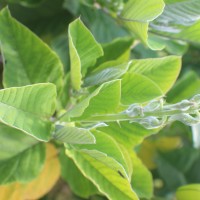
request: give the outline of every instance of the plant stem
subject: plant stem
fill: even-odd
[[[82,119],[75,119],[76,122],[97,122],[101,121],[105,122],[122,121],[130,121],[134,119],[142,119],[149,116],[153,116],[158,118],[162,118],[162,117],[166,116],[166,117],[174,115],[186,113],[189,114],[195,114],[197,109],[196,108],[190,109],[186,111],[178,110],[162,110],[151,112],[145,112],[144,115],[136,116],[133,117],[129,116],[124,112],[116,114],[98,115],[94,115],[88,118]]]

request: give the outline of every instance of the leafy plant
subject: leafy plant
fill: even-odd
[[[0,151],[0,196],[2,200],[13,199],[34,199],[42,197],[52,188],[60,176],[67,182],[74,194],[82,198],[125,200],[150,199],[154,196],[153,191],[153,177],[148,168],[160,168],[166,162],[161,159],[171,160],[156,149],[163,150],[157,143],[149,144],[148,140],[141,143],[146,137],[162,131],[169,131],[165,129],[178,121],[186,125],[195,127],[200,121],[200,101],[199,88],[195,86],[200,82],[198,76],[193,72],[181,79],[175,84],[181,69],[181,56],[169,55],[162,57],[143,59],[130,59],[134,42],[139,38],[144,44],[153,49],[165,48],[169,53],[179,49],[182,54],[188,44],[172,45],[181,42],[176,39],[186,42],[185,32],[196,29],[199,23],[198,2],[192,0],[190,4],[184,1],[147,1],[119,1],[77,1],[69,5],[67,1],[63,2],[63,6],[75,14],[97,6],[108,13],[103,17],[109,18],[112,22],[119,21],[125,28],[117,27],[125,34],[129,30],[134,36],[119,38],[105,44],[100,44],[79,17],[68,25],[68,42],[70,71],[61,47],[65,39],[61,38],[61,44],[55,42],[51,48],[30,30],[12,17],[8,8],[0,10],[0,42],[4,68],[2,78],[3,87],[0,91],[0,136],[1,140]],[[36,9],[43,1],[24,1],[8,1]],[[157,159],[153,162],[146,159],[143,150],[146,146],[151,147],[151,158],[158,155]],[[171,147],[168,142],[164,151],[174,150],[177,146],[176,140],[172,140]],[[196,41],[195,35],[187,34],[191,41]],[[189,8],[195,11],[191,13],[186,11]],[[11,12],[15,13],[15,7],[11,7]],[[157,29],[165,25],[165,29]],[[191,84],[194,79],[196,84]],[[182,5],[183,9],[179,14]],[[161,35],[166,37],[161,39]]]

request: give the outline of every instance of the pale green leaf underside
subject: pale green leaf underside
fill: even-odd
[[[169,4],[167,4],[165,8],[163,13],[155,20],[155,23],[161,26],[164,25],[166,29],[166,32],[168,26],[173,28],[174,25],[183,25],[187,26],[192,24],[196,21],[200,19],[200,1],[198,0],[193,0],[178,2],[175,0]],[[159,30],[162,30],[162,27],[160,27],[161,29]],[[179,29],[177,26],[177,30]]]
[[[51,123],[49,119],[53,114],[55,110],[56,93],[56,89],[54,85],[49,83],[45,83],[43,84],[38,84],[21,87],[16,87],[0,90],[0,122],[9,126],[17,129],[22,131],[27,134],[32,136],[39,140],[44,141],[48,141],[50,137],[50,132],[52,127]]]
[[[182,40],[188,42],[196,43],[200,43],[199,35],[200,25],[200,1],[198,0],[180,1],[177,0],[168,2],[165,9],[161,16],[158,17],[155,21],[151,23],[151,27],[154,33],[163,36],[167,38],[174,39]]]
[[[200,36],[199,38],[200,30],[200,21],[197,22],[193,25],[185,28],[180,32],[176,34],[171,34],[172,37],[174,37],[174,39],[179,39],[183,40],[187,42],[191,42],[195,44],[197,43],[200,44]]]
[[[172,87],[176,80],[179,74],[181,67],[181,57],[172,56],[168,56],[168,57],[159,58],[155,59],[147,59],[133,60],[132,63],[129,68],[129,72],[132,73],[132,72],[143,75],[148,78],[152,80],[155,84],[157,84],[164,94],[165,93]]]
[[[69,47],[70,51],[71,71],[71,79],[72,85],[74,89],[79,90],[81,87],[82,82],[82,78],[85,74],[86,73],[88,68],[93,66],[95,63],[97,58],[103,55],[103,51],[101,45],[96,42],[93,36],[90,32],[81,21],[82,20],[78,19],[74,21],[69,25],[69,32],[68,30],[69,36]]]
[[[131,73],[127,73],[123,76],[122,81],[122,95],[121,102],[126,105],[128,105],[134,103],[141,103],[146,102],[155,98],[163,96],[163,94],[161,90],[152,80],[145,76],[141,74]]]
[[[124,25],[138,37],[142,40],[142,42],[148,45],[148,30],[149,22],[153,20],[159,16],[163,11],[165,5],[163,0],[147,0],[149,1],[143,0],[129,0],[125,5],[120,17],[123,21]],[[161,47],[158,47],[154,46],[155,50],[156,49]]]
[[[121,86],[121,81],[119,80],[115,80],[103,84],[100,86],[93,92],[87,97],[66,113],[62,118],[62,120],[66,120],[70,117],[78,117],[85,118],[92,115],[99,114],[105,114],[115,112],[119,104],[121,96],[120,90]]]
[[[0,146],[0,184],[5,184],[10,183],[15,181],[22,182],[27,182],[35,178],[41,170],[44,162],[45,156],[45,149],[42,143],[40,143],[35,139],[25,134],[18,130],[12,128],[6,125],[0,124],[1,131],[0,134],[0,140],[3,141]],[[34,165],[33,163],[34,160]]]
[[[110,200],[138,200],[138,198],[134,191],[132,189],[129,182],[124,178],[117,172],[96,159],[92,157],[85,153],[79,151],[73,150],[70,151],[66,150],[67,155],[72,158],[78,167],[84,175],[96,185],[100,192],[107,196]]]
[[[12,18],[7,8],[0,11],[0,28],[1,26],[0,35],[1,49],[3,54],[4,60],[4,66],[3,83],[5,87],[11,87],[29,85],[28,84],[49,82],[54,83],[57,87],[59,92],[63,86],[62,75],[63,77],[63,71],[61,62],[56,54],[44,43],[40,39],[24,26]]]
[[[129,67],[130,63],[126,63],[114,66],[113,65],[113,61],[109,62],[111,66],[101,70],[96,71],[85,78],[84,85],[85,86],[87,87],[90,86],[98,85],[111,80],[120,78],[123,74],[125,74]]]
[[[119,146],[113,139],[113,138],[106,134],[106,133],[93,130],[92,132],[94,136],[96,139],[96,143],[92,145],[80,145],[76,146],[76,148],[88,154],[94,158],[102,162],[106,165],[115,170],[121,172],[121,174],[128,179],[130,178],[130,174],[128,166],[125,158]]]
[[[55,139],[64,143],[73,144],[94,144],[96,140],[92,133],[91,133],[89,129],[80,128],[74,127],[59,127],[59,128],[53,135],[54,139]]]

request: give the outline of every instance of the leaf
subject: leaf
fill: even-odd
[[[133,164],[133,176],[132,174],[131,184],[134,190],[140,198],[144,198],[148,199],[152,198],[153,194],[153,179],[150,171],[145,167],[141,161],[134,152],[131,152],[131,156]]]
[[[156,84],[157,84],[164,94],[165,93],[172,87],[172,86],[175,82],[179,74],[181,67],[181,61],[180,57],[174,56],[168,56],[168,57],[152,59],[147,59],[133,60],[131,65],[129,68],[129,72],[132,73],[132,72],[143,75],[151,80]]]
[[[88,198],[93,195],[99,193],[97,187],[89,180],[84,176],[71,159],[67,157],[63,151],[62,150],[60,155],[61,169],[61,175],[63,179],[67,182],[70,187],[71,190],[77,195],[83,198]]]
[[[23,6],[11,4],[9,5],[10,13],[11,11],[13,17],[15,18],[35,33],[40,37],[46,42],[51,45],[52,39],[53,41],[55,37],[62,35],[60,34],[65,34],[65,37],[66,43],[62,45],[64,45],[67,47],[68,38],[66,36],[66,27],[67,25],[72,19],[68,12],[67,11],[63,9],[63,0],[53,1],[55,0],[47,0],[49,1],[44,0],[42,3],[36,6],[29,8],[27,6]],[[33,3],[38,1],[40,0],[30,0],[34,2]]]
[[[40,164],[43,162],[44,158],[44,150],[42,144],[38,144],[31,148],[30,148],[24,152],[23,152],[18,155],[7,160],[1,161],[0,164],[0,170],[1,174],[0,179],[0,184],[5,184],[17,181],[23,182],[27,182],[31,180],[37,176],[40,171],[42,165]],[[34,166],[32,163],[30,159],[34,159]]]
[[[181,101],[181,100],[190,98],[194,95],[200,93],[199,84],[200,86],[200,79],[196,73],[192,71],[191,71],[187,73],[182,77],[180,78],[172,89],[168,92],[167,97],[167,102],[175,103]]]
[[[180,186],[176,192],[176,196],[177,200],[187,200],[189,198],[194,199],[198,199],[200,194],[200,184],[188,184],[190,185],[185,185],[181,187]]]
[[[70,117],[80,117],[81,119],[85,119],[90,116],[97,114],[103,114],[112,113],[116,110],[119,105],[121,95],[120,93],[121,81],[119,80],[115,80],[103,84],[93,91],[89,96],[84,99],[73,108],[70,110],[65,114],[63,116],[61,119],[62,121],[66,120]]]
[[[58,153],[57,152],[54,146],[50,144],[47,144],[47,147],[46,152],[47,152],[45,164],[43,169],[37,178],[30,182],[26,184],[19,183],[15,183],[8,185],[4,186],[0,186],[0,188],[1,200],[5,200],[28,199],[38,199],[40,198],[52,189],[58,179],[60,175],[60,168],[59,161],[56,155]]]
[[[37,140],[29,136],[24,134],[20,131],[5,125],[1,124],[0,125],[1,130],[0,135],[0,140],[3,141],[0,147],[0,185],[5,184],[11,183],[16,181],[25,183],[33,179],[38,176],[38,175],[42,169],[44,163],[45,157],[45,149],[43,144],[38,142]],[[31,163],[34,159],[34,165]]]
[[[173,191],[173,190],[179,186],[183,185],[187,183],[187,181],[183,173],[181,172],[177,169],[161,156],[157,156],[156,161],[156,163],[158,167],[158,172],[161,178],[164,180],[166,187]]]
[[[71,70],[71,80],[73,88],[77,90],[80,90],[82,82],[82,77],[87,71],[88,67],[92,67],[95,63],[97,58],[103,55],[103,51],[100,45],[95,40],[93,36],[80,20],[81,19],[77,19],[69,25],[69,32],[68,30],[69,38],[69,48],[70,52]]]
[[[25,133],[32,136],[37,139],[43,141],[48,141],[50,138],[50,134],[52,127],[52,125],[49,119],[53,114],[55,110],[56,93],[56,89],[54,85],[49,83],[42,84],[38,84],[21,87],[16,87],[0,90],[0,122],[16,129],[20,130]]]
[[[66,9],[74,15],[78,14],[80,7],[80,3],[81,2],[77,1],[64,0],[63,4],[63,8],[65,8]]]
[[[157,168],[156,161],[155,163],[155,158],[158,152],[168,152],[181,146],[181,141],[179,137],[161,137],[156,140],[152,140],[148,139],[144,140],[140,146],[140,148],[138,154],[139,157],[143,162],[147,168],[152,170],[156,168]]]
[[[138,200],[137,196],[132,189],[128,181],[117,172],[114,170],[110,168],[103,163],[83,152],[77,152],[76,150],[72,150],[70,151],[66,151],[67,155],[73,159],[75,163],[84,175],[96,185],[101,193],[102,193],[112,200]]]
[[[53,135],[53,138],[56,140],[60,141],[64,143],[73,144],[94,144],[96,140],[95,139],[95,138],[89,129],[80,128],[76,127],[66,127],[62,126],[58,128]]]
[[[198,0],[180,1],[174,0],[176,1],[171,2],[167,2],[167,4],[164,11],[161,16],[160,16],[151,24],[152,32],[161,36],[176,40],[176,39],[192,43],[200,43],[199,36],[198,38],[199,33],[200,21],[200,3]]]
[[[57,87],[58,91],[60,91],[63,85],[62,77],[63,73],[62,65],[59,59],[56,54],[35,35],[29,30],[18,22],[13,18],[11,16],[7,8],[4,8],[0,13],[0,26],[1,28],[0,33],[1,49],[3,53],[4,61],[4,66],[3,83],[5,87],[22,86],[31,84],[36,83],[40,83],[49,82],[54,83]]]
[[[101,84],[105,82],[111,81],[111,80],[120,78],[122,75],[126,73],[130,65],[130,63],[126,63],[114,66],[112,65],[115,64],[111,61],[112,62],[107,62],[98,67],[100,68],[104,66],[102,65],[106,65],[107,67],[101,70],[95,70],[95,72],[87,76],[84,81],[84,85],[82,86],[89,87],[87,86],[92,86]],[[110,67],[108,66],[111,65]],[[115,60],[114,62],[116,62]]]
[[[107,43],[116,38],[121,37],[125,37],[127,36],[127,32],[123,27],[119,26],[117,22],[108,14],[106,13],[101,9],[92,9],[86,6],[81,6],[80,13],[83,20],[88,26],[94,36],[95,36],[96,40],[102,43]]]
[[[148,130],[136,123],[122,122],[121,122],[118,124],[117,122],[113,122],[111,123],[107,123],[108,126],[104,127],[101,127],[98,129],[108,134],[118,142],[118,143],[123,145],[126,146],[126,149],[131,149],[143,141],[144,137],[146,137],[154,133],[156,133],[156,130]]]
[[[159,97],[163,96],[163,94],[159,87],[150,79],[146,77],[143,75],[135,73],[127,73],[123,76],[122,81],[122,88],[121,86],[122,93],[121,100],[122,104],[128,105],[134,103],[142,103],[153,99]]]
[[[18,3],[24,6],[31,7],[37,6],[45,0],[8,0],[9,3]]]
[[[194,0],[184,1],[181,2],[176,0],[170,3],[168,2],[165,8],[163,13],[153,22],[153,28],[157,29],[158,31],[162,31],[175,33],[180,31],[183,27],[177,25],[190,26],[200,19],[200,13],[199,8],[200,10],[200,4],[198,0]]]
[[[96,139],[96,143],[94,144],[86,145],[88,144],[82,145],[77,145],[74,147],[78,149],[82,152],[89,155],[94,158],[102,162],[109,167],[114,169],[122,174],[123,174],[124,178],[127,178],[127,180],[130,176],[128,165],[123,154],[123,152],[120,147],[110,136],[103,132],[93,130],[92,132],[94,136]]]
[[[102,44],[103,52],[104,50],[104,55],[101,57],[97,59],[96,67],[97,65],[97,67],[105,62],[107,62],[113,60],[117,60],[122,63],[123,62],[128,62],[129,60],[131,48],[131,46],[133,43],[133,39],[128,37],[120,37],[122,38],[117,38],[112,41],[108,43]]]
[[[68,41],[68,37],[67,39],[66,34],[63,34],[59,36],[52,39],[51,44],[50,44],[52,49],[56,52],[63,65],[64,71],[64,72],[68,72],[69,71],[70,63],[69,52]],[[67,74],[64,74],[64,78],[66,75]]]
[[[134,32],[136,36],[140,38],[144,44],[148,45],[148,30],[149,22],[153,20],[157,17],[162,13],[164,8],[164,4],[163,0],[151,0],[147,1],[143,0],[129,0],[125,5],[120,15],[120,17],[125,25],[129,30]]]

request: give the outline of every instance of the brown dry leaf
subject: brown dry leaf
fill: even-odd
[[[46,159],[44,167],[42,171],[37,178],[30,182],[26,184],[17,183],[13,183],[5,186],[0,186],[0,200],[33,200],[37,199],[41,197],[50,191],[60,177],[60,166],[59,161],[57,155],[57,151],[55,147],[51,144],[47,144],[46,147],[47,147],[46,152]]]

